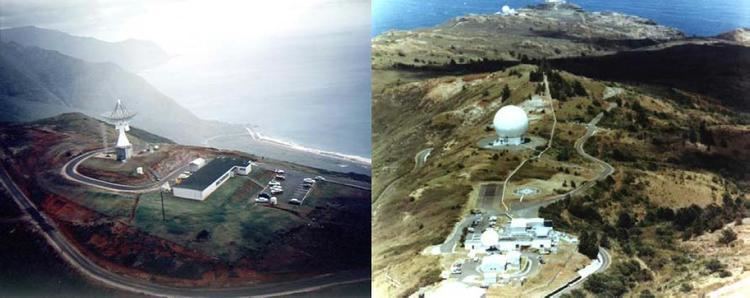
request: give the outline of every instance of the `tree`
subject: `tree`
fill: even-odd
[[[684,230],[695,223],[695,222],[699,221],[703,212],[702,208],[694,204],[691,205],[691,206],[678,209],[675,214],[673,223],[675,224],[676,228],[680,230]]]
[[[578,250],[581,254],[585,255],[591,259],[597,259],[598,254],[599,252],[598,241],[596,233],[594,232],[589,233],[584,231],[581,235],[578,245]]]
[[[572,85],[574,94],[578,96],[587,96],[588,94],[586,90],[582,84],[577,80],[575,80]]]
[[[680,287],[680,290],[683,292],[691,292],[693,290],[693,286],[691,284],[687,283],[683,283]]]
[[[599,246],[606,248],[610,248],[611,246],[611,244],[609,238],[606,233],[604,234],[603,234],[599,242]]]
[[[622,276],[614,276],[603,273],[596,273],[589,277],[584,284],[584,288],[599,297],[619,297],[627,293],[629,289],[622,279]]]
[[[721,235],[718,241],[720,244],[727,245],[727,246],[731,243],[737,239],[737,235],[732,229],[728,228],[722,230]]]
[[[507,84],[506,84],[503,89],[502,92],[502,98],[506,100],[510,98],[511,94],[511,90],[509,88]]]
[[[656,211],[656,216],[659,220],[666,221],[671,221],[673,220],[675,215],[673,210],[670,208],[663,207],[659,207]]]
[[[708,261],[705,264],[706,269],[713,273],[717,272],[726,268],[726,265],[722,264],[718,259],[712,259]]]
[[[567,161],[570,159],[571,155],[571,151],[569,147],[562,147],[560,151],[557,156],[557,160],[560,161]]]
[[[650,290],[646,289],[645,289],[640,293],[639,298],[654,298],[657,297],[653,294],[652,294]]]
[[[621,211],[618,216],[617,226],[624,229],[628,229],[632,228],[635,224],[635,222],[630,215],[630,214],[625,211]]]
[[[691,129],[689,132],[688,137],[689,141],[694,144],[697,142],[698,138],[697,133],[696,134],[695,130]]]
[[[701,123],[699,129],[700,141],[705,145],[710,152],[710,148],[715,145],[715,141],[712,132],[708,129],[706,124],[705,121]]]

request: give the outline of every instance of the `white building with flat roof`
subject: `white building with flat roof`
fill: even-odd
[[[196,171],[191,175],[180,183],[172,187],[173,195],[177,197],[196,200],[204,200],[230,178],[236,175],[247,175],[251,170],[251,163],[245,160],[223,157],[217,157]]]
[[[552,226],[552,222],[541,218],[515,218],[499,233],[493,229],[488,229],[481,233],[472,233],[467,236],[464,242],[464,247],[472,253],[483,253],[489,250],[503,252],[519,251],[524,248],[543,249],[555,250],[558,242],[558,237]]]

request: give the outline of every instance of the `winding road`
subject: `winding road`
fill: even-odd
[[[97,179],[80,174],[77,170],[78,166],[87,159],[97,154],[104,152],[107,149],[99,149],[84,153],[68,161],[61,169],[61,175],[68,180],[82,184],[95,187],[106,190],[115,192],[132,193],[141,193],[150,192],[158,190],[163,183],[173,179],[186,170],[187,165],[181,166],[170,173],[159,181],[141,185],[127,185],[110,182]]]
[[[527,217],[537,217],[539,208],[551,204],[567,197],[584,191],[594,186],[596,182],[604,179],[614,173],[615,169],[613,166],[585,152],[584,148],[585,142],[597,132],[597,125],[603,116],[603,113],[600,113],[588,123],[586,125],[586,133],[575,142],[574,147],[577,153],[583,157],[599,165],[603,169],[595,178],[588,180],[580,185],[576,188],[566,193],[545,198],[537,202],[519,203],[517,208],[511,212],[516,216]]]
[[[554,127],[556,123],[556,116],[550,140],[547,147],[537,155],[525,160],[521,163],[512,171],[504,182],[502,188],[501,204],[506,208],[508,216],[512,217],[511,213],[519,217],[538,217],[538,211],[540,207],[548,205],[573,195],[584,191],[594,186],[596,182],[604,179],[614,173],[615,168],[611,165],[585,152],[584,147],[586,141],[592,137],[597,131],[597,124],[605,114],[600,113],[585,125],[586,131],[584,135],[577,139],[574,145],[576,152],[584,158],[589,160],[599,165],[602,170],[596,177],[583,183],[576,188],[566,193],[545,198],[539,202],[520,202],[514,206],[506,206],[504,200],[505,187],[510,179],[528,160],[540,158],[542,154],[548,150],[551,146],[554,135]],[[443,243],[439,245],[440,253],[444,254],[453,253],[461,234],[460,232],[471,223],[473,219],[473,215],[469,215],[457,223],[454,227],[453,231]],[[580,276],[568,282],[548,295],[546,297],[559,297],[560,294],[567,292],[580,286],[590,275]],[[605,249],[600,247],[598,258],[602,264],[596,269],[594,273],[602,272],[608,268],[611,263],[611,257]],[[546,94],[549,98],[549,88],[547,84],[545,75]],[[419,154],[414,158],[418,166]]]
[[[434,148],[428,148],[420,151],[415,155],[415,165],[412,172],[423,166]],[[373,199],[373,204],[379,200],[383,195],[391,191],[391,188],[402,178],[410,172],[407,172],[397,177],[390,181],[386,187]]]
[[[570,292],[575,289],[580,287],[585,281],[589,277],[594,274],[602,272],[608,269],[611,263],[611,257],[606,249],[599,247],[599,253],[596,259],[600,261],[600,266],[592,273],[585,276],[580,276],[573,279],[567,283],[553,291],[544,297],[558,298],[563,294]]]
[[[111,287],[132,292],[161,297],[268,297],[316,291],[324,288],[368,281],[371,279],[369,269],[345,271],[319,275],[286,282],[271,283],[255,285],[215,288],[206,287],[186,288],[163,285],[140,279],[111,272],[97,264],[86,256],[61,233],[56,223],[45,214],[39,211],[35,205],[15,183],[5,168],[0,165],[0,182],[7,189],[10,196],[23,212],[32,218],[32,223],[38,228],[45,239],[60,255],[69,264],[87,277]],[[95,150],[74,158],[63,167],[63,175],[68,175],[76,180],[81,179],[86,184],[126,192],[138,192],[149,191],[153,186],[149,185],[134,187],[105,182],[77,174],[75,168],[81,162],[101,150]],[[157,189],[159,183],[155,183]]]

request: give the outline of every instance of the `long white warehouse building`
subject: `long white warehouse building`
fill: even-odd
[[[218,157],[208,163],[179,184],[173,187],[173,195],[177,197],[196,200],[204,200],[213,192],[217,189],[225,182],[236,174],[243,175],[248,175],[251,171],[252,166],[249,161],[225,157]]]

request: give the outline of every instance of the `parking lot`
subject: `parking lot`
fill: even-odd
[[[276,194],[271,194],[271,186],[267,184],[261,192],[267,193],[273,197],[277,197],[277,204],[281,207],[287,208],[292,207],[296,207],[296,205],[288,203],[293,199],[301,201],[303,205],[306,195],[316,186],[308,187],[303,186],[305,178],[311,178],[316,177],[310,174],[284,168],[281,168],[284,172],[285,179],[274,179],[271,181],[278,181],[284,192]],[[268,168],[267,170],[275,171],[278,168]]]

